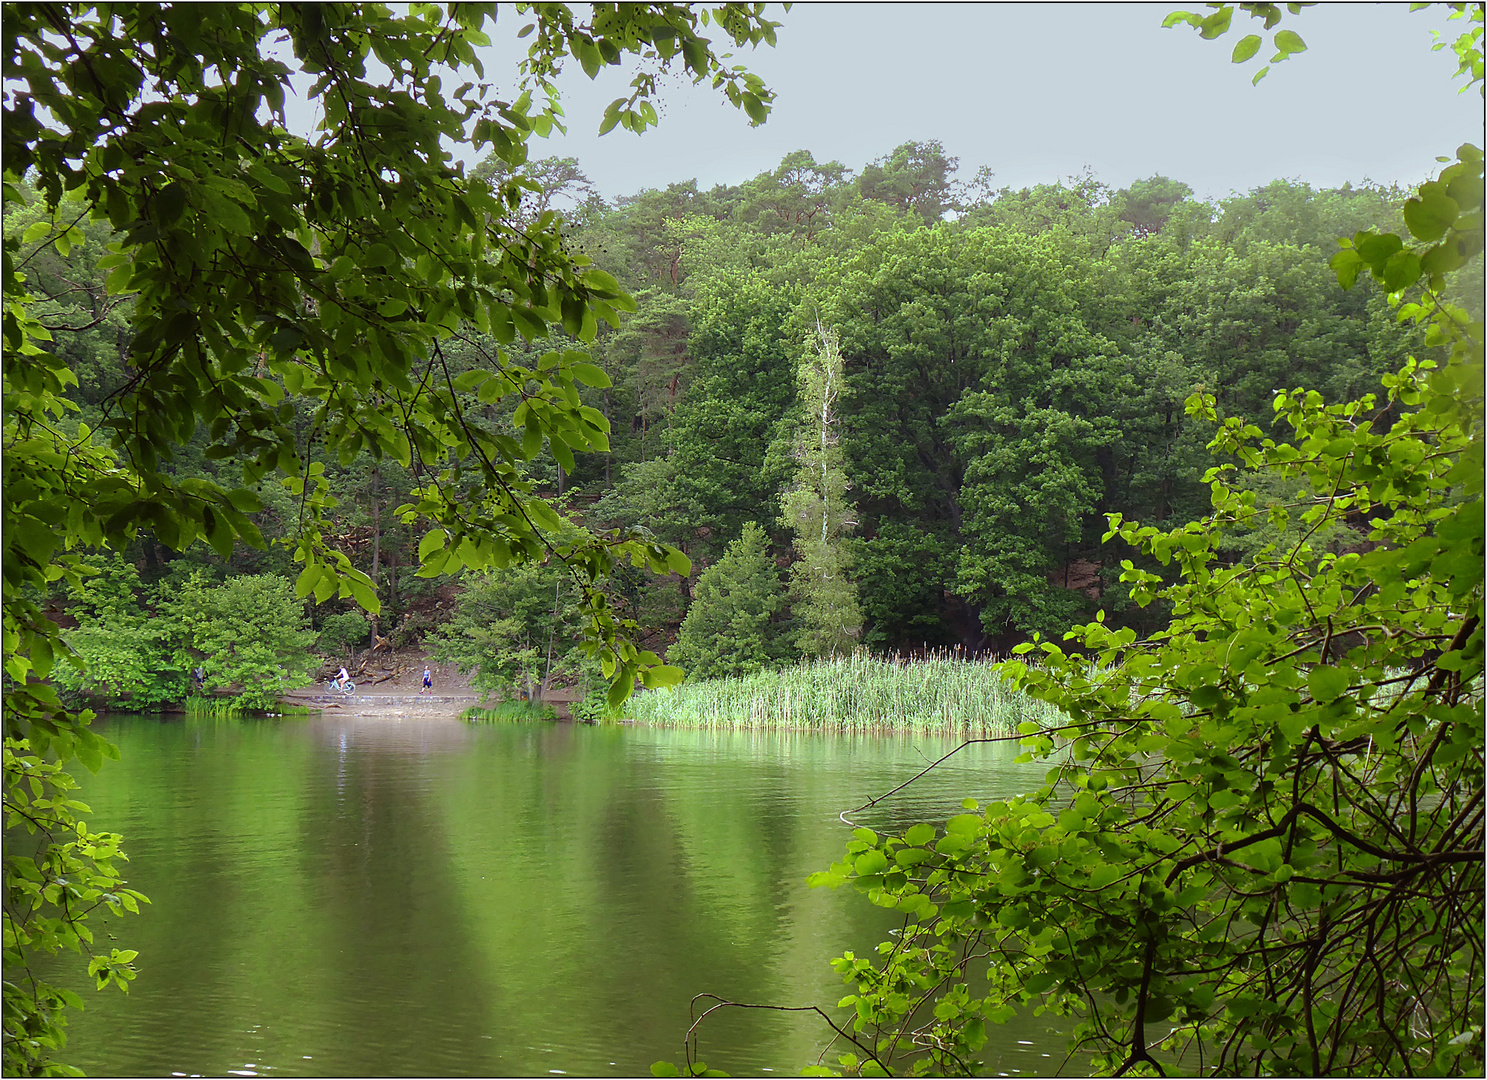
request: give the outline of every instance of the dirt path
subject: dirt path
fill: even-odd
[[[485,699],[454,666],[434,663],[420,650],[408,650],[365,659],[348,665],[358,688],[353,696],[345,697],[328,691],[323,681],[289,692],[285,697],[286,702],[303,705],[314,711],[404,719],[445,719],[458,716],[470,707],[482,704]],[[557,708],[559,719],[570,719],[568,707],[576,696],[572,690],[554,689],[546,699]],[[425,666],[433,675],[433,691],[428,694],[420,693]]]

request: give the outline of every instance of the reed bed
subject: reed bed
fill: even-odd
[[[950,652],[913,657],[873,655],[860,650],[849,656],[804,662],[774,672],[685,683],[674,689],[641,693],[629,703],[629,715],[638,723],[662,726],[719,729],[767,728],[843,732],[897,731],[953,735],[1014,733],[1019,724],[1030,719],[1047,727],[1067,721],[1062,713],[1013,689],[995,670],[993,660],[971,660]]]
[[[304,704],[280,702],[268,709],[250,709],[239,706],[237,698],[224,698],[216,699],[198,696],[186,698],[182,710],[186,716],[225,719],[256,717],[274,718],[288,716],[308,716],[312,710]]]
[[[184,704],[183,710],[186,716],[220,718],[218,719],[245,717],[249,712],[236,704],[236,699],[217,699],[201,697],[188,697]]]
[[[471,706],[460,715],[461,720],[477,723],[516,721],[551,720],[556,719],[556,710],[552,705],[537,702],[515,700],[499,702],[491,707]]]

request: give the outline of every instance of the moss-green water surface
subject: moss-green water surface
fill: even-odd
[[[837,814],[893,787],[954,744],[931,739],[608,728],[550,724],[494,725],[347,717],[220,720],[120,717],[98,725],[123,756],[82,781],[95,826],[125,834],[130,884],[153,899],[142,915],[99,924],[99,943],[139,949],[139,976],[130,994],[86,991],[64,1058],[94,1075],[646,1075],[655,1059],[679,1061],[691,996],[704,991],[755,1003],[832,1005],[846,991],[827,962],[847,948],[866,952],[898,923],[854,891],[808,890],[803,878],[839,857],[850,831]],[[1035,786],[1046,768],[1016,764],[1009,746],[973,746],[885,805],[854,819],[880,829],[951,816],[965,795],[985,800]],[[699,1056],[734,1075],[791,1075],[822,1053],[830,1034],[821,1023],[793,1014],[729,1010],[704,1027]],[[1061,1061],[1063,1043],[1034,1021],[998,1032],[986,1055],[991,1073],[1047,1073]],[[86,986],[77,962],[61,966],[67,985]]]

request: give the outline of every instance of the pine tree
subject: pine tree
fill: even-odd
[[[757,523],[747,522],[740,538],[729,545],[723,557],[701,574],[696,585],[693,602],[680,629],[678,639],[668,652],[667,662],[685,667],[690,678],[698,679],[751,674],[785,658],[789,647],[774,619],[784,605],[785,593],[774,563],[768,552],[766,534]]]
[[[790,594],[793,614],[797,624],[796,647],[805,655],[826,656],[850,651],[860,637],[863,622],[855,583],[845,576],[854,559],[845,534],[856,525],[855,509],[847,500],[848,485],[837,429],[839,419],[834,409],[844,382],[843,365],[836,333],[817,322],[819,347],[800,362],[797,375],[798,399],[805,417],[795,453],[800,464],[792,485],[781,497],[781,522],[794,531],[796,559],[790,570]]]

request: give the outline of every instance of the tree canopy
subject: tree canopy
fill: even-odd
[[[22,971],[28,950],[90,941],[80,920],[110,880],[106,852],[63,841],[73,822],[65,802],[19,780],[47,752],[96,767],[107,748],[46,682],[59,656],[75,660],[39,600],[51,581],[83,582],[90,552],[122,548],[144,530],[173,550],[204,539],[224,558],[241,542],[260,548],[265,484],[290,495],[293,521],[280,539],[298,564],[297,596],[351,598],[374,614],[381,607],[374,583],[325,532],[326,516],[340,501],[315,450],[348,465],[361,451],[413,473],[418,482],[396,515],[422,529],[422,574],[515,564],[551,555],[570,568],[586,591],[589,639],[621,699],[637,679],[654,686],[681,676],[635,645],[594,584],[623,559],[662,573],[688,568],[681,553],[630,534],[559,541],[559,517],[521,471],[543,447],[570,470],[574,452],[607,450],[609,424],[577,391],[609,380],[578,348],[633,305],[610,276],[566,248],[554,213],[520,214],[528,139],[562,123],[554,80],[570,58],[590,76],[630,55],[641,61],[628,97],[612,102],[602,125],[640,131],[657,120],[650,97],[667,69],[710,81],[757,124],[773,98],[755,74],[722,59],[703,31],[712,25],[736,46],[774,41],[761,5],[598,4],[579,17],[563,4],[519,5],[532,36],[516,93],[498,93],[479,61],[496,4],[187,5],[183,4],[17,5],[4,18],[4,198],[7,209],[37,191],[45,212],[21,235],[7,229],[4,245],[4,533],[5,801],[10,821],[53,837],[38,859],[6,853],[7,886],[25,895],[5,908],[6,971]],[[100,225],[108,230],[106,295],[129,298],[126,376],[85,423],[68,391],[80,381],[53,337],[69,324],[39,306],[27,280],[28,262],[46,250],[64,259]],[[6,1071],[45,1069],[62,1040],[59,992],[6,974]],[[494,339],[483,366],[452,372],[447,343],[467,323]],[[452,142],[490,150],[508,169],[503,180],[471,182],[450,155]],[[309,137],[289,131],[284,104],[298,75],[323,118]],[[200,439],[203,459],[232,463],[224,475],[182,469],[184,449]],[[99,979],[132,969],[115,949]],[[508,346],[541,339],[551,346],[512,354]]]
[[[1474,1006],[1471,890],[1481,751],[1462,717],[1481,703],[1471,559],[1480,467],[1481,155],[1469,147],[1418,190],[1284,182],[1207,202],[1160,173],[1117,190],[1089,173],[1016,191],[962,178],[940,142],[908,141],[857,170],[799,148],[750,181],[703,190],[691,180],[606,201],[573,159],[537,156],[531,140],[564,124],[556,90],[563,66],[637,68],[602,126],[645,129],[664,70],[709,81],[756,123],[772,105],[766,88],[717,49],[774,40],[759,5],[517,5],[529,49],[513,84],[480,67],[495,5],[18,5],[5,17],[4,510],[5,805],[9,824],[42,834],[37,852],[6,849],[6,1071],[57,1070],[67,994],[12,974],[35,949],[80,948],[99,983],[129,984],[133,953],[92,948],[85,912],[137,908],[117,865],[119,840],[78,820],[67,761],[96,767],[113,749],[89,732],[82,698],[155,709],[197,696],[190,669],[206,667],[206,690],[264,704],[322,662],[360,645],[428,643],[490,684],[610,676],[611,700],[682,677],[662,656],[719,675],[850,644],[1004,652],[1035,642],[1043,665],[1007,670],[1076,718],[1054,737],[1063,754],[1045,792],[901,837],[862,837],[830,880],[851,878],[913,923],[877,961],[848,957],[866,1067],[958,1069],[974,1057],[980,1024],[1023,1002],[1084,1011],[1092,1046],[1112,1068],[1142,1069],[1162,1009],[1202,1053],[1314,1069],[1313,1048],[1360,1067],[1469,1068],[1481,1041],[1441,1019],[1410,1045],[1385,1045],[1408,992],[1441,1018]],[[1375,1012],[1253,1008],[1256,979],[1310,993],[1361,955],[1348,918],[1419,920],[1442,911],[1437,942],[1395,936],[1382,947],[1407,964],[1439,963]],[[1174,16],[1212,39],[1253,14],[1282,59],[1305,46],[1273,4]],[[895,1044],[908,990],[949,975],[927,1043]],[[953,980],[994,934],[1006,946],[995,992]],[[1472,86],[1480,82],[1480,4],[1452,48]],[[1108,972],[1068,969],[1039,904]],[[323,109],[316,132],[289,131],[291,79]],[[1326,969],[1296,960],[1321,940],[1337,945]],[[468,172],[453,161],[456,141],[485,156]]]
[[[1399,320],[1427,327],[1426,342],[1448,350],[1444,364],[1412,356],[1373,393],[1336,402],[1305,386],[1275,392],[1268,424],[1222,410],[1214,392],[1190,395],[1184,411],[1218,427],[1208,446],[1221,460],[1206,472],[1211,512],[1176,528],[1138,524],[1112,512],[1105,535],[1182,572],[1175,584],[1126,558],[1121,576],[1136,604],[1170,603],[1171,622],[1143,639],[1098,617],[1063,634],[1067,647],[1035,637],[1013,651],[1038,658],[1004,665],[1016,683],[1070,718],[1059,725],[1022,724],[1028,756],[1050,763],[1046,786],[1027,793],[888,837],[859,827],[843,859],[813,883],[852,883],[875,903],[904,913],[903,929],[872,956],[840,956],[855,1050],[839,1058],[845,1073],[974,1073],[988,1028],[1029,1007],[1072,1021],[1071,1052],[1096,1073],[1165,1075],[1168,1069],[1232,1075],[1477,1075],[1483,1067],[1484,974],[1483,407],[1483,324],[1444,300],[1445,273],[1482,256],[1483,151],[1466,146],[1404,206],[1405,235],[1365,229],[1344,240],[1330,267],[1346,290],[1367,274],[1384,285]],[[1227,6],[1193,24],[1213,38],[1230,25]],[[1350,521],[1367,531],[1339,551],[1328,536]],[[1270,532],[1225,554],[1226,540],[1265,522]],[[1242,5],[1271,27],[1280,16],[1274,5]],[[1481,83],[1480,56],[1462,69]],[[1470,10],[1479,48],[1481,4]],[[1267,505],[1256,493],[1288,490]],[[1236,63],[1255,52],[1241,41]]]

